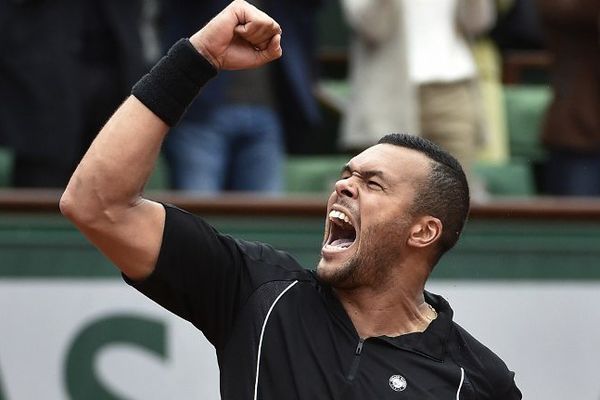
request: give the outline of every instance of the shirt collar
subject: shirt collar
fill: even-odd
[[[383,336],[379,338],[400,349],[420,354],[438,361],[443,361],[446,355],[448,338],[452,329],[453,311],[449,304],[445,299],[438,295],[425,291],[424,293],[426,302],[433,306],[436,310],[438,315],[423,332],[418,332],[392,337]]]
[[[424,293],[425,301],[435,308],[438,315],[429,325],[425,331],[406,334],[394,337],[382,336],[373,339],[379,339],[399,349],[419,354],[441,362],[445,358],[447,347],[447,341],[452,328],[453,315],[453,311],[448,302],[441,296],[425,291]],[[343,325],[355,335],[357,335],[356,331],[350,319],[345,310],[329,286],[322,286],[321,289],[327,301],[328,307],[333,314]]]

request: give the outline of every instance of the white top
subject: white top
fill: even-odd
[[[457,29],[456,14],[457,0],[401,0],[403,8],[408,53],[409,75],[412,82],[418,84],[436,82],[450,82],[474,77],[476,73],[476,67],[471,53],[465,40]]]

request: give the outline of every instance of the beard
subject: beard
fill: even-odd
[[[352,289],[362,286],[370,286],[375,287],[380,286],[388,282],[397,258],[401,256],[400,249],[401,239],[405,240],[408,223],[404,220],[399,221],[387,222],[368,229],[362,232],[358,249],[355,254],[332,272],[326,274],[317,266],[317,277],[321,282],[340,289]]]

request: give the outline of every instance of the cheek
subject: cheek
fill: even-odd
[[[375,218],[361,226],[361,241],[364,241],[364,247],[373,247],[384,248],[388,247],[392,249],[402,245],[407,239],[409,231],[410,223],[404,218],[398,215],[392,216],[381,215]]]
[[[361,204],[359,215],[361,230],[365,230],[376,229],[383,224],[388,223],[397,219],[397,213],[390,212],[393,210],[393,206],[389,204],[379,202],[365,203]]]

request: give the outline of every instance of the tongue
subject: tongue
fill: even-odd
[[[341,238],[343,239],[338,239],[332,242],[331,245],[332,246],[344,248],[350,247],[350,246],[353,242],[353,240],[345,238]]]

